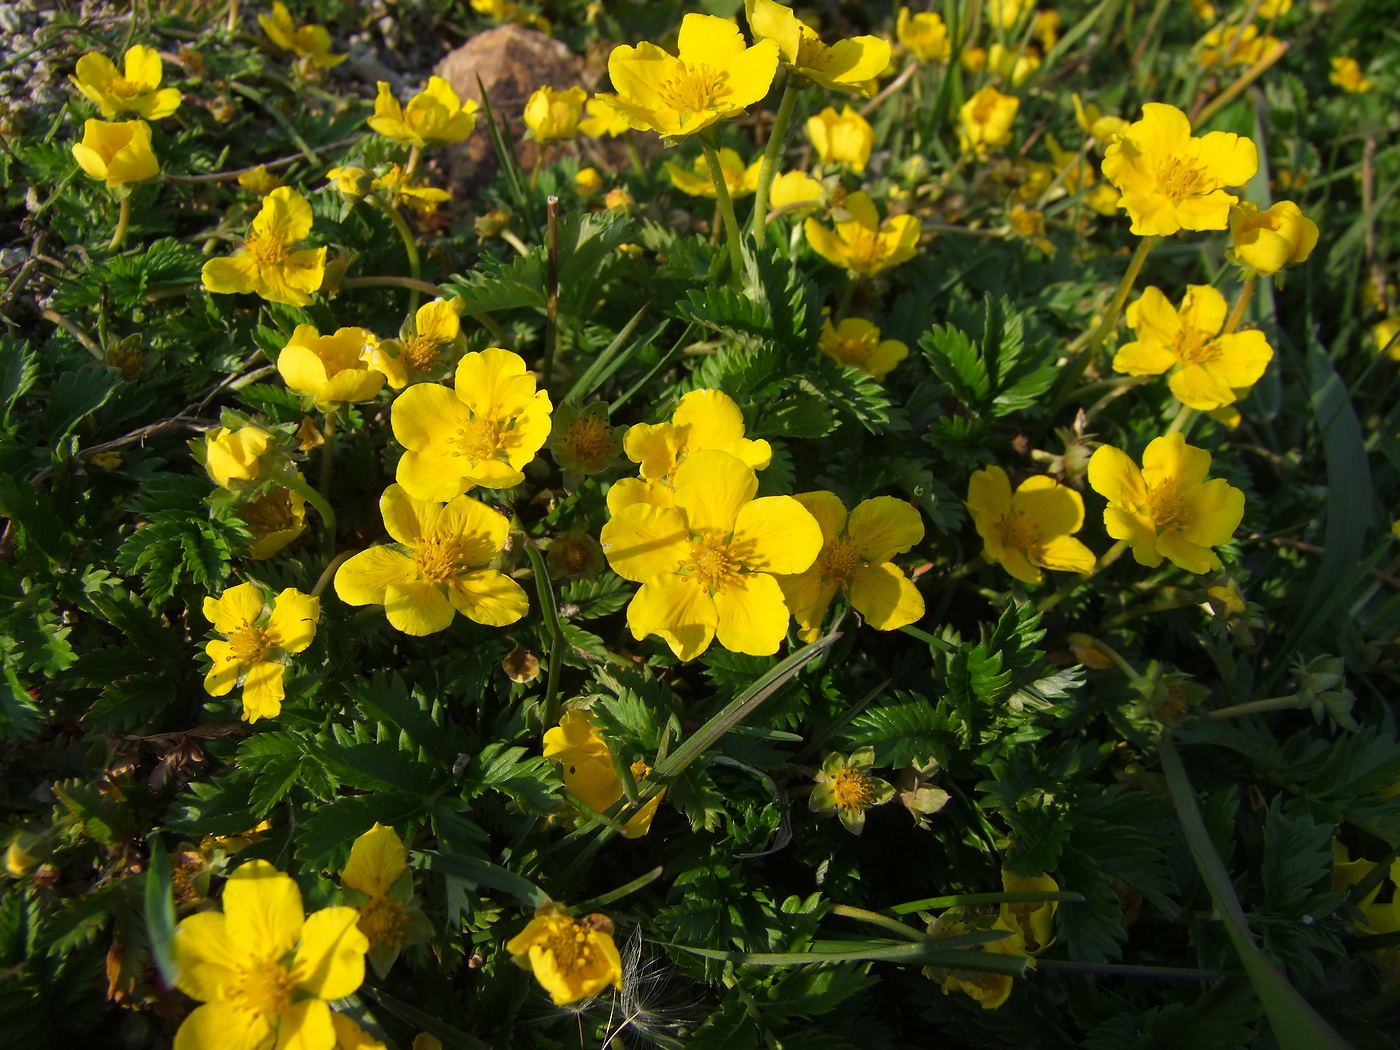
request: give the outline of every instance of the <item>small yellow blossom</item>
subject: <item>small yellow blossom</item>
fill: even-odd
[[[330,68],[346,60],[349,54],[335,55],[330,53],[331,42],[328,30],[324,26],[312,24],[297,26],[284,2],[275,0],[271,16],[258,15],[259,24],[270,41],[278,48],[291,51],[300,59],[319,68]]]
[[[1288,14],[1292,10],[1293,0],[1261,0],[1257,13],[1258,17],[1265,20],[1280,18]]]
[[[357,203],[369,194],[373,186],[374,176],[368,169],[357,165],[346,165],[332,168],[326,174],[326,178],[334,180],[337,191],[344,201],[351,204]]]
[[[788,606],[799,625],[799,637],[806,643],[816,641],[828,607],[839,594],[846,594],[852,606],[872,628],[886,632],[921,620],[925,610],[924,599],[915,586],[893,562],[893,556],[906,552],[923,539],[924,527],[920,513],[908,503],[885,495],[865,500],[849,513],[839,498],[829,491],[813,491],[793,497],[816,519],[822,539],[822,548],[809,568],[797,574],[778,575],[777,579]]]
[[[351,907],[330,907],[305,916],[298,884],[262,859],[242,863],[230,876],[223,891],[223,911],[201,911],[182,920],[173,938],[179,989],[202,1003],[182,1023],[174,1038],[174,1050],[208,1050],[215,1047],[278,1047],[330,1050],[337,1036],[329,1001],[351,996],[363,982],[367,940],[356,927],[357,912]]]
[[[475,622],[490,626],[506,626],[519,620],[528,609],[528,599],[518,583],[489,566],[501,552],[510,531],[506,516],[463,494],[445,503],[414,499],[398,485],[390,485],[381,496],[380,509],[385,528],[396,544],[375,546],[355,555],[340,566],[333,581],[337,595],[348,605],[383,605],[390,624],[407,635],[424,636],[447,629],[458,612]]]
[[[1184,228],[1191,230],[1223,230],[1228,227],[1230,207],[1239,201],[1223,187],[1244,185],[1256,173],[1258,165],[1256,144],[1233,133],[1212,132],[1200,138],[1192,137],[1189,119],[1181,110],[1165,104],[1148,103],[1143,106],[1143,119],[1132,124],[1107,149],[1102,167],[1103,175],[1123,193],[1120,205],[1132,218],[1131,232],[1141,236],[1173,234]]]
[[[960,991],[968,995],[979,1003],[983,1009],[995,1009],[1005,1004],[1014,986],[1014,979],[1011,975],[975,970],[952,970],[943,978],[942,989],[945,995]],[[1004,939],[979,945],[978,951],[1023,958],[1026,954],[1017,948],[1014,936],[1009,936]],[[1010,931],[998,920],[989,929]]]
[[[987,0],[986,11],[989,18],[993,24],[999,25],[1004,29],[1012,29],[1020,20],[1024,13],[1031,5],[1031,0]]]
[[[306,199],[289,186],[273,190],[264,198],[258,215],[254,218],[243,246],[231,257],[214,258],[203,264],[202,285],[210,292],[218,294],[254,293],[269,301],[304,307],[310,302],[311,293],[320,288],[324,277],[326,248],[291,250],[309,234],[313,223],[312,211]]]
[[[911,51],[920,63],[938,62],[947,63],[952,55],[947,25],[938,13],[922,12],[911,15],[908,7],[901,7],[897,16],[896,33],[898,41]]]
[[[616,771],[607,742],[596,732],[590,713],[575,710],[564,713],[558,726],[545,732],[543,757],[561,764],[564,786],[569,792],[595,812],[605,813],[624,796],[624,789]],[[622,833],[629,840],[646,835],[665,793],[664,789],[645,803],[624,825]],[[640,782],[650,770],[643,760],[632,765],[633,776]]]
[[[203,686],[211,696],[225,696],[243,679],[243,719],[251,723],[263,717],[277,717],[284,696],[282,655],[303,652],[314,639],[319,613],[319,599],[289,587],[276,596],[270,607],[266,604],[262,588],[254,583],[244,583],[228,589],[219,598],[205,597],[202,612],[225,638],[208,642],[205,649],[212,662]]]
[[[812,217],[804,221],[804,233],[813,250],[833,264],[864,276],[874,276],[883,270],[914,258],[921,233],[919,220],[913,215],[899,215],[881,222],[876,206],[864,192],[857,191],[848,195],[844,205],[848,218],[837,222],[833,232]]]
[[[1210,411],[1236,402],[1236,390],[1247,389],[1261,378],[1274,353],[1263,333],[1256,330],[1219,335],[1226,321],[1227,305],[1222,293],[1210,286],[1190,285],[1178,311],[1158,288],[1150,287],[1127,309],[1127,322],[1138,339],[1119,348],[1113,362],[1114,370],[1131,375],[1159,375],[1170,371],[1169,388],[1178,399],[1195,410]]]
[[[615,47],[609,58],[609,74],[618,95],[610,103],[634,129],[654,131],[672,140],[693,134],[721,120],[729,120],[744,115],[746,107],[761,100],[769,91],[778,63],[778,44],[766,39],[746,48],[739,27],[726,19],[708,15],[686,13],[679,32],[679,55],[674,57],[650,42]]]
[[[245,425],[236,430],[220,427],[210,431],[205,438],[205,466],[210,478],[218,485],[229,490],[237,490],[257,481],[263,470],[262,458],[274,442],[270,432],[253,425]]]
[[[1077,122],[1084,131],[1094,137],[1100,145],[1106,146],[1130,127],[1129,122],[1122,117],[1104,114],[1096,104],[1085,104],[1076,92],[1072,97]]]
[[[1054,10],[1035,11],[1033,18],[1032,33],[1037,39],[1044,50],[1048,53],[1058,42],[1062,20],[1060,14]]]
[[[824,194],[822,183],[801,171],[793,171],[778,175],[774,180],[770,190],[769,203],[774,210],[783,209],[789,212],[807,211],[816,209],[821,206]]]
[[[870,86],[890,63],[889,42],[874,36],[861,36],[825,45],[812,28],[799,19],[792,9],[771,0],[744,0],[747,20],[755,39],[759,41],[771,40],[778,45],[780,60],[795,73],[829,89],[871,96],[874,92]]]
[[[332,1013],[331,1020],[335,1037],[334,1050],[387,1050],[386,1044],[374,1038],[352,1018],[342,1013]]]
[[[970,479],[966,506],[984,544],[983,557],[989,562],[1000,565],[1015,578],[1029,584],[1040,584],[1043,570],[1090,573],[1096,562],[1095,554],[1073,536],[1084,524],[1084,506],[1079,493],[1046,475],[1034,475],[1024,480],[1013,493],[1005,470],[994,465],[973,473]]]
[[[746,166],[740,154],[726,146],[718,151],[721,171],[731,199],[738,199],[754,194],[757,188],[761,157]],[[717,191],[705,158],[701,156],[693,160],[690,171],[672,162],[665,162],[664,167],[674,187],[687,195],[716,198]]]
[[[273,557],[301,535],[306,530],[305,499],[300,493],[279,486],[242,504],[236,512],[252,534],[254,542],[247,555],[254,560],[265,560]]]
[[[416,146],[449,144],[462,141],[471,135],[475,127],[475,117],[478,107],[473,100],[463,101],[445,80],[437,76],[431,76],[425,89],[412,97],[405,108],[393,96],[389,83],[378,81],[374,113],[368,120],[369,126],[381,135]]]
[[[845,828],[853,834],[860,835],[864,828],[867,810],[890,801],[896,792],[893,786],[869,773],[875,762],[875,748],[867,746],[857,750],[847,757],[837,752],[828,754],[815,778],[815,786],[809,798],[809,809],[819,815],[837,815]]]
[[[608,191],[604,198],[604,206],[607,211],[614,214],[627,214],[634,203],[634,199],[628,190],[624,187],[616,187]]]
[[[265,196],[273,190],[283,185],[282,180],[276,175],[270,172],[265,165],[259,165],[238,176],[237,182],[240,187],[259,196]]]
[[[1364,74],[1356,60],[1350,57],[1340,56],[1329,59],[1333,70],[1329,75],[1329,81],[1349,93],[1365,93],[1371,91],[1375,85]]]
[[[854,172],[863,172],[867,165],[875,142],[874,129],[861,115],[846,104],[839,114],[833,107],[827,107],[806,121],[807,131],[813,145],[824,164],[841,164],[849,166]]]
[[[614,465],[622,448],[622,435],[609,425],[607,403],[599,401],[589,405],[581,412],[568,402],[561,404],[554,412],[550,449],[564,473],[566,486],[573,490],[581,481],[583,476],[597,474]]]
[[[612,936],[613,925],[604,915],[592,914],[581,921],[570,918],[558,904],[550,904],[540,909],[522,932],[508,942],[506,946],[517,965],[530,970],[556,1005],[566,1005],[597,994],[609,986],[622,989],[622,962]]]
[[[289,389],[312,398],[319,408],[326,409],[336,404],[372,400],[384,386],[385,376],[370,363],[375,337],[359,326],[340,328],[334,334],[322,336],[312,325],[297,325],[289,342],[277,357],[277,368]]]
[[[420,180],[409,175],[403,167],[395,163],[382,175],[372,179],[371,188],[393,205],[406,207],[425,215],[435,212],[438,205],[452,199],[448,191],[428,185]]]
[[[614,137],[630,130],[631,126],[620,112],[612,103],[616,96],[608,93],[597,93],[585,103],[584,109],[588,116],[579,122],[579,131],[592,137]]]
[[[1054,943],[1053,922],[1058,906],[1056,901],[1037,902],[1002,903],[999,908],[998,925],[1013,931],[1013,937],[1020,952],[1033,958]],[[1004,869],[1001,874],[1003,891],[1008,893],[1041,892],[1059,892],[1061,887],[1053,877],[1044,874],[1026,877],[1016,875]]]
[[[129,112],[144,120],[158,120],[173,114],[181,103],[181,93],[175,88],[160,88],[163,72],[162,60],[157,50],[136,44],[125,52],[122,73],[106,56],[96,53],[86,53],[78,59],[74,75],[68,78],[82,94],[99,107],[102,116],[108,119]]]
[[[973,152],[984,157],[989,148],[1007,145],[1011,140],[1011,128],[1019,107],[1019,98],[1005,95],[989,85],[981,88],[960,107],[959,148],[964,152]]]
[[[965,46],[959,57],[960,64],[965,71],[971,74],[978,74],[984,71],[987,65],[987,49],[980,46]]]
[[[1091,487],[1110,502],[1104,513],[1104,523],[1111,538],[1128,541],[1137,563],[1155,569],[1165,558],[1179,567],[1197,574],[1221,570],[1221,561],[1212,549],[1230,540],[1243,517],[1244,494],[1222,479],[1206,480],[1212,459],[1209,452],[1186,444],[1182,434],[1175,433],[1152,440],[1144,453],[1141,471],[1127,454],[1111,446],[1101,446],[1090,459],[1088,477]]]
[[[589,198],[599,190],[603,183],[602,177],[596,169],[590,166],[577,171],[573,180],[573,191],[581,198]]]
[[[1020,237],[1028,241],[1046,255],[1052,255],[1056,251],[1054,244],[1045,237],[1045,217],[1043,212],[1025,207],[1019,204],[1012,207],[1007,214],[1008,222],[1012,230]]]
[[[1260,35],[1257,27],[1251,23],[1241,29],[1237,27],[1215,28],[1207,32],[1200,42],[1198,60],[1203,69],[1209,69],[1219,66],[1251,66],[1281,44],[1277,37]]]
[[[1193,15],[1203,22],[1208,24],[1218,21],[1218,12],[1211,0],[1190,0],[1190,9]]]
[[[120,452],[112,451],[94,453],[88,461],[91,465],[104,470],[113,470],[118,468],[122,465],[123,457]]]
[[[845,318],[835,327],[829,320],[825,320],[818,344],[819,351],[839,364],[868,373],[878,380],[882,380],[898,363],[908,356],[909,346],[898,340],[881,340],[879,328],[869,321],[858,318]]]
[[[1009,81],[1013,87],[1019,87],[1041,64],[1040,54],[1033,46],[1017,49],[1008,48],[999,43],[993,43],[988,50],[987,59],[987,68],[1004,79]]]
[[[513,23],[532,28],[547,35],[553,30],[549,20],[534,12],[527,10],[511,0],[471,0],[471,5],[476,11],[493,19],[498,23]]]
[[[434,300],[418,308],[413,318],[405,322],[397,339],[382,340],[368,350],[367,359],[371,366],[384,374],[392,388],[400,390],[410,383],[439,378],[439,374],[444,372],[464,343],[459,312],[464,304],[460,298]]]
[[[557,91],[547,86],[542,86],[529,96],[523,114],[523,120],[533,137],[540,143],[572,139],[578,131],[588,93],[583,87],[575,86],[565,91]]]
[[[420,943],[431,936],[431,927],[413,899],[412,874],[408,867],[408,853],[396,829],[377,823],[354,841],[341,881],[346,903],[358,910],[358,928],[368,941],[370,961],[381,976],[386,973],[405,945]]]
[[[396,478],[410,496],[422,500],[448,500],[474,487],[511,488],[524,482],[522,470],[549,438],[552,406],[548,393],[536,389],[536,378],[518,354],[491,346],[484,351],[466,354],[456,368],[455,391],[436,384],[424,383],[409,387],[392,405],[391,424],[395,438],[407,450],[398,462]]]
[[[84,172],[92,178],[104,181],[108,187],[115,190],[156,177],[159,173],[159,163],[152,149],[150,126],[141,120],[111,123],[89,118],[85,123],[83,140],[71,147],[72,154]]]
[[[1400,315],[1391,315],[1372,326],[1371,331],[1372,338],[1375,342],[1377,351],[1384,352],[1392,359],[1400,362]]]
[[[1268,275],[1306,260],[1318,241],[1319,231],[1315,222],[1303,215],[1297,204],[1284,200],[1261,212],[1253,202],[1242,201],[1230,211],[1230,231],[1233,244],[1231,256],[1238,264],[1258,274]]]

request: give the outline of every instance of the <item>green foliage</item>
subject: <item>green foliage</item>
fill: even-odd
[[[182,585],[196,585],[216,592],[227,578],[234,558],[246,551],[250,533],[236,517],[206,504],[207,484],[198,477],[171,476],[158,479],[133,503],[133,509],[142,519],[139,527],[121,546],[115,561],[122,572],[140,577],[144,597],[156,603],[172,597]]]

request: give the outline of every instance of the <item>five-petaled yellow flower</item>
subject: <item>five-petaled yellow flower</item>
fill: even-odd
[[[1167,384],[1175,396],[1189,407],[1207,412],[1236,402],[1238,390],[1247,389],[1260,379],[1274,354],[1263,333],[1256,330],[1220,335],[1228,313],[1224,296],[1212,286],[1190,285],[1178,312],[1159,289],[1150,286],[1127,310],[1127,322],[1138,338],[1120,348],[1114,358],[1113,369],[1131,375],[1155,375],[1172,371]]]
[[[809,569],[822,548],[822,531],[810,513],[792,496],[755,498],[758,482],[752,467],[723,451],[703,450],[688,456],[675,471],[673,507],[636,503],[622,508],[602,527],[601,542],[612,568],[622,577],[643,584],[628,606],[628,622],[635,639],[654,634],[664,639],[678,658],[686,662],[702,654],[715,638],[729,651],[768,656],[777,651],[787,630],[789,612],[775,574],[797,574]]]
[[[833,264],[864,276],[874,276],[883,270],[914,258],[921,233],[919,220],[914,215],[899,215],[881,222],[876,206],[864,192],[858,191],[848,195],[844,205],[848,218],[837,222],[833,232],[812,217],[804,221],[804,233],[813,250]]]
[[[330,53],[331,42],[328,30],[324,26],[311,24],[300,26],[296,24],[285,4],[275,0],[271,16],[258,15],[258,21],[267,37],[276,47],[293,52],[300,59],[320,68],[330,68],[346,60],[349,54],[335,55]]]
[[[1261,212],[1253,202],[1242,201],[1230,211],[1230,228],[1232,243],[1231,257],[1240,265],[1259,274],[1268,275],[1306,260],[1316,245],[1320,232],[1315,222],[1305,216],[1294,202],[1284,200]]]
[[[262,587],[250,582],[227,589],[219,598],[205,597],[202,613],[225,638],[207,642],[205,649],[212,662],[203,686],[211,696],[223,696],[231,692],[238,680],[243,679],[242,718],[249,722],[279,715],[285,694],[283,680],[285,669],[281,657],[304,651],[314,639],[319,615],[319,600],[290,587],[280,592],[268,608]]]
[[[875,141],[873,127],[847,104],[839,114],[833,107],[827,107],[807,121],[806,128],[813,145],[824,164],[845,164],[856,172],[863,172],[867,166]]]
[[[896,33],[898,41],[911,51],[920,63],[938,62],[947,63],[951,56],[951,46],[947,26],[938,13],[922,12],[911,15],[909,7],[901,7],[897,16]]]
[[[1189,118],[1178,108],[1154,102],[1143,105],[1143,119],[1130,125],[1107,149],[1102,166],[1103,175],[1123,193],[1119,207],[1127,210],[1132,219],[1131,232],[1140,236],[1171,235],[1181,230],[1223,230],[1228,227],[1230,208],[1239,200],[1224,187],[1244,185],[1256,173],[1259,162],[1254,142],[1232,133],[1212,132],[1200,138],[1192,137]]]
[[[171,115],[181,104],[181,93],[175,88],[160,88],[163,72],[162,62],[157,50],[136,44],[125,52],[122,73],[105,55],[89,52],[78,59],[74,75],[68,78],[82,94],[99,107],[103,117],[110,118],[129,112],[145,120],[156,120]]]
[[[966,505],[984,545],[983,555],[989,563],[1000,564],[1015,578],[1031,585],[1041,582],[1043,569],[1084,573],[1092,572],[1096,559],[1093,553],[1071,534],[1080,530],[1084,520],[1083,500],[1077,491],[1061,485],[1048,475],[1034,475],[1024,480],[1013,494],[1008,477],[1003,469],[994,465],[971,475]]]
[[[746,166],[740,154],[731,148],[725,147],[718,151],[721,171],[731,199],[738,199],[754,194],[757,188],[761,158]],[[717,191],[705,159],[702,155],[694,160],[689,170],[673,162],[667,161],[664,166],[673,185],[686,195],[716,198]]]
[[[535,139],[541,143],[571,139],[577,134],[588,94],[582,86],[574,86],[565,91],[557,91],[547,86],[542,86],[533,93],[527,101],[523,114],[523,121]]]
[[[368,940],[370,961],[381,975],[387,972],[405,944],[419,943],[431,935],[431,928],[413,899],[412,875],[407,864],[407,850],[395,829],[376,822],[370,830],[355,839],[341,879],[345,902],[358,910],[358,928]]]
[[[1349,93],[1365,93],[1373,89],[1374,85],[1364,74],[1355,58],[1341,56],[1329,59],[1333,70],[1329,75],[1329,81]]]
[[[818,345],[820,352],[840,364],[866,372],[881,381],[898,363],[909,355],[909,347],[901,341],[892,339],[880,340],[880,329],[871,322],[860,318],[845,318],[834,328],[829,319],[824,322]]]
[[[613,924],[602,914],[591,914],[581,921],[573,919],[558,904],[549,904],[538,910],[525,929],[505,945],[516,964],[531,971],[556,1005],[566,1005],[597,994],[610,985],[622,989],[622,962],[612,936]]]
[[[409,635],[423,636],[447,629],[458,611],[475,622],[490,626],[506,626],[519,620],[528,609],[528,599],[519,584],[502,573],[488,567],[501,552],[510,531],[506,516],[465,495],[442,502],[415,499],[398,485],[390,485],[382,494],[379,505],[385,528],[396,544],[375,546],[352,557],[338,568],[333,585],[340,599],[350,605],[382,605],[391,625]]]
[[[472,99],[464,103],[448,83],[439,76],[431,76],[425,89],[411,98],[406,107],[400,105],[387,82],[378,82],[374,113],[368,120],[370,127],[384,136],[416,146],[456,143],[469,137],[475,128],[475,116],[478,106]]]
[[[312,325],[298,325],[288,343],[277,357],[277,368],[289,389],[311,397],[320,408],[348,402],[361,402],[373,399],[383,387],[386,376],[371,364],[374,337],[361,327],[342,327],[333,334],[322,336]]]
[[[761,100],[770,88],[778,64],[778,46],[765,39],[747,48],[737,24],[715,16],[692,13],[685,15],[679,34],[679,55],[674,57],[650,42],[615,47],[609,58],[609,74],[618,96],[608,101],[634,129],[654,131],[668,138],[679,138],[701,131],[716,122],[743,116],[746,107]]]
[[[105,182],[109,188],[125,192],[121,187],[148,180],[159,174],[159,163],[152,149],[150,126],[141,120],[111,123],[89,118],[85,123],[83,140],[71,146],[73,157],[88,176]]]
[[[1019,97],[1005,95],[989,85],[980,89],[960,107],[959,141],[962,152],[974,152],[979,156],[984,156],[989,148],[1007,145],[1011,140],[1011,128],[1019,108]]]
[[[1182,434],[1176,433],[1154,439],[1145,449],[1141,471],[1126,453],[1109,445],[1098,448],[1089,461],[1088,476],[1091,487],[1110,502],[1104,513],[1104,523],[1111,538],[1128,541],[1137,563],[1156,568],[1165,557],[1178,567],[1197,574],[1221,570],[1222,563],[1212,548],[1229,541],[1243,516],[1244,494],[1222,479],[1206,480],[1212,459],[1209,452],[1186,444]]]
[[[419,384],[408,388],[393,404],[391,423],[395,438],[407,449],[397,465],[396,481],[414,498],[446,501],[476,486],[507,489],[524,482],[522,470],[550,437],[552,404],[546,391],[536,391],[536,378],[519,355],[498,347],[465,355],[456,368],[455,392],[439,384]]]
[[[461,329],[460,312],[463,303],[460,298],[434,300],[418,308],[413,318],[405,322],[397,339],[380,341],[369,357],[372,366],[384,374],[392,388],[400,390],[410,383],[439,377],[438,372],[445,372],[464,341]]]
[[[591,715],[583,711],[572,710],[564,713],[558,726],[550,729],[544,735],[544,758],[561,763],[564,786],[573,795],[598,813],[604,813],[624,796],[624,789],[614,766],[611,752],[606,742],[594,728]],[[629,839],[645,836],[665,794],[664,790],[647,802],[624,825],[622,834]],[[630,766],[635,779],[640,782],[651,770],[644,760],[639,759]]]
[[[203,911],[183,919],[172,941],[179,972],[177,988],[203,1003],[184,1020],[174,1039],[175,1050],[278,1047],[287,1050],[332,1050],[338,1040],[329,1001],[352,995],[363,982],[367,940],[357,927],[357,911],[350,907],[330,907],[305,915],[297,883],[262,859],[243,863],[230,875],[223,892],[223,912]]]
[[[799,625],[799,637],[805,642],[816,641],[827,609],[836,596],[844,592],[855,609],[869,625],[879,630],[894,630],[920,620],[925,612],[924,599],[912,582],[890,560],[897,554],[906,552],[924,538],[924,524],[918,511],[904,501],[885,496],[864,500],[849,515],[839,497],[825,490],[800,494],[794,498],[816,519],[822,536],[822,549],[811,566],[799,574],[777,576],[784,597]]]
[[[792,9],[771,0],[745,0],[747,21],[757,41],[772,40],[778,47],[780,60],[797,74],[830,89],[870,96],[870,83],[889,66],[890,48],[888,41],[872,36],[861,36],[825,45],[813,29],[800,20]]]
[[[309,202],[292,188],[284,186],[274,190],[263,199],[261,209],[253,221],[243,246],[232,256],[212,259],[203,265],[202,284],[208,291],[218,294],[254,293],[269,301],[302,307],[308,304],[312,293],[320,288],[324,277],[326,248],[293,250],[311,231],[313,217]]]
[[[828,755],[814,779],[815,783],[809,802],[810,811],[823,816],[836,815],[847,830],[856,835],[863,833],[867,809],[884,804],[894,798],[895,790],[892,785],[868,772],[875,765],[875,749],[866,745],[847,757],[836,751]]]

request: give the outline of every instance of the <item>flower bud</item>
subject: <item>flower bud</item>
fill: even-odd
[[[1295,203],[1284,200],[1261,213],[1253,202],[1242,201],[1230,210],[1230,230],[1233,243],[1232,258],[1236,263],[1261,275],[1268,275],[1306,260],[1318,241],[1319,231],[1316,223],[1305,217]]]

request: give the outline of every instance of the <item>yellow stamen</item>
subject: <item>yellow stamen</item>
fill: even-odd
[[[459,537],[446,533],[439,533],[431,537],[417,539],[413,545],[415,563],[423,579],[428,582],[439,584],[451,581],[470,569],[465,561]]]
[[[228,637],[232,647],[233,658],[240,663],[248,664],[259,663],[263,661],[271,643],[263,629],[245,622],[243,626],[234,630]]]
[[[422,373],[427,372],[436,366],[440,355],[440,342],[423,335],[416,335],[403,342],[403,353],[409,367],[416,372]]]
[[[726,583],[738,575],[742,562],[728,542],[716,537],[706,535],[698,541],[692,541],[692,548],[689,560],[681,566],[681,571],[692,576],[711,592],[722,591]]]
[[[360,912],[358,926],[370,942],[372,949],[396,949],[402,944],[407,918],[402,904],[377,894]]]
[[[1159,532],[1178,531],[1186,526],[1186,508],[1177,482],[1170,479],[1149,488],[1147,497],[1149,514]]]
[[[1175,344],[1175,353],[1184,364],[1205,364],[1218,360],[1222,355],[1222,349],[1218,341],[1201,331],[1186,328],[1178,337]]]
[[[833,581],[843,584],[849,581],[863,564],[858,545],[849,540],[838,540],[826,546],[819,556],[817,564],[818,571],[824,581]]]
[[[870,778],[856,769],[842,768],[830,776],[831,796],[834,804],[839,808],[862,809],[870,805],[874,797],[869,786]]]
[[[259,266],[268,267],[282,264],[286,259],[288,254],[286,244],[279,238],[252,234],[245,243],[245,249],[248,254]]]
[[[586,416],[580,418],[570,425],[566,433],[565,441],[571,456],[584,467],[599,465],[606,456],[611,446],[611,433],[596,417]]]
[[[267,1017],[279,1017],[289,1010],[295,988],[295,980],[290,970],[275,959],[269,958],[256,962],[226,986],[227,999],[237,1010]]]
[[[711,68],[707,63],[694,64],[678,62],[674,73],[658,87],[657,94],[665,105],[686,116],[703,112],[713,107],[714,101],[728,77],[727,70]]]
[[[454,455],[466,457],[477,462],[496,459],[501,448],[500,437],[503,428],[501,424],[489,419],[477,417],[459,422],[454,442],[458,450]]]
[[[1158,168],[1156,173],[1159,191],[1174,201],[1211,192],[1212,181],[1201,164],[1191,159],[1178,156],[1170,156]]]
[[[1003,547],[1024,551],[1040,542],[1041,538],[1039,526],[1027,516],[1025,512],[1020,510],[1012,510],[1001,518],[999,524]]]

